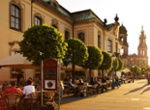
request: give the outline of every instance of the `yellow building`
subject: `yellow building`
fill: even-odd
[[[92,10],[85,10],[77,12],[71,13],[63,7],[55,0],[2,0],[0,4],[0,14],[1,12],[0,21],[0,46],[1,50],[0,59],[2,59],[8,56],[13,55],[18,51],[19,51],[19,47],[18,43],[22,40],[22,36],[25,31],[33,25],[47,24],[48,25],[56,27],[60,32],[64,34],[64,39],[75,38],[82,40],[86,45],[91,45],[96,46],[100,48],[104,51],[108,51],[112,53],[120,53],[122,47],[121,47],[119,39],[118,41],[119,34],[119,25],[118,20],[120,19],[116,16],[114,20],[116,20],[111,24],[107,24],[107,20],[102,21]],[[10,73],[11,69],[5,68],[1,68],[0,71],[0,80],[8,80],[13,78],[11,73],[10,75]],[[31,72],[31,70],[30,70],[26,70],[27,73],[26,73],[28,77],[33,77],[33,74],[27,74]]]

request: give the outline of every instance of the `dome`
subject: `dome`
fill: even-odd
[[[119,29],[119,33],[122,34],[127,34],[127,32],[126,27],[122,24]]]

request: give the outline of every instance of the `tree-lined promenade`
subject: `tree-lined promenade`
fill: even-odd
[[[64,39],[64,37],[56,28],[44,25],[36,25],[26,30],[23,36],[23,40],[19,43],[20,47],[19,53],[23,54],[28,60],[33,62],[33,66],[34,65],[38,67],[42,67],[39,71],[41,75],[37,80],[30,78],[34,83],[34,87],[36,84],[36,88],[32,92],[37,95],[34,97],[31,96],[29,100],[35,103],[28,104],[24,98],[19,98],[24,100],[17,103],[20,103],[16,107],[21,107],[25,104],[30,106],[27,108],[34,109],[40,109],[44,108],[48,109],[53,108],[57,109],[60,104],[63,94],[67,95],[71,93],[74,97],[81,97],[94,96],[92,95],[103,93],[108,91],[108,89],[112,89],[119,88],[123,80],[123,75],[122,73],[119,79],[117,72],[123,69],[123,63],[120,57],[114,53],[103,51],[99,48],[95,46],[86,46],[82,39],[76,39],[72,38],[68,39]],[[52,62],[56,61],[57,63],[61,63],[63,67],[70,65],[72,66],[71,71],[63,70],[66,74],[60,79],[61,73],[63,68],[62,67],[58,73],[57,65],[54,71],[54,67],[51,71],[50,66],[46,66],[50,69],[45,70],[45,74],[43,71],[43,61],[48,60],[46,59],[51,59]],[[25,87],[26,83],[24,79],[24,83],[17,82],[18,88]],[[132,68],[133,72],[135,69],[135,74],[138,72],[138,68]],[[79,71],[74,67],[78,66],[82,69]],[[55,63],[46,62],[52,65]],[[22,110],[25,108],[20,108],[18,109]],[[46,90],[43,92],[43,88]]]
[[[72,65],[72,69],[71,73],[67,76],[66,77],[64,82],[66,86],[65,85],[65,89],[69,89],[70,93],[73,89],[73,94],[78,96],[80,92],[80,95],[85,96],[89,93],[86,92],[92,92],[87,89],[88,85],[89,85],[98,93],[100,89],[101,92],[105,91],[103,90],[107,91],[107,88],[112,86],[113,89],[116,85],[119,86],[120,81],[119,83],[118,77],[116,80],[116,72],[122,69],[123,67],[123,63],[119,57],[112,54],[111,53],[102,51],[100,48],[93,46],[88,46],[83,42],[83,39],[64,39],[62,34],[55,28],[44,25],[39,25],[41,26],[34,26],[30,28],[25,32],[23,36],[23,40],[20,43],[20,53],[22,53],[28,60],[32,61],[34,65],[41,65],[43,60],[45,60],[51,58],[63,63],[63,66],[67,66],[71,64]],[[76,71],[75,66],[77,65],[85,69],[89,70],[88,76],[85,72],[83,76],[79,76],[74,72]],[[100,72],[99,72],[98,76],[93,76],[92,74],[92,70],[102,71]],[[82,85],[86,87],[79,87],[79,85]],[[59,79],[58,83],[59,82],[64,79]],[[101,83],[103,83],[106,85],[101,85]],[[59,91],[58,95],[61,95]],[[79,83],[76,82],[79,81]],[[40,86],[43,87],[43,85]],[[57,86],[60,87],[60,85]],[[83,89],[78,89],[81,88]]]

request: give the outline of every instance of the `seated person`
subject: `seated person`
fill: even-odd
[[[102,85],[101,84],[102,92],[105,91],[103,90],[107,91],[107,78],[105,77],[103,77],[101,81]]]
[[[70,88],[74,89],[78,87],[77,86],[75,83],[74,85],[71,78],[68,83]]]
[[[23,93],[25,97],[24,96],[25,99],[30,98],[32,98],[33,94],[34,96],[35,90],[35,86],[32,85],[32,80],[28,80],[27,83],[27,84],[23,89]]]
[[[82,78],[79,80],[79,84],[77,85],[84,85],[84,82]]]
[[[21,96],[23,95],[22,91],[20,90],[22,89],[16,88],[16,84],[13,80],[11,83],[11,87],[5,89],[2,93],[3,97],[4,96],[8,94],[17,94]]]

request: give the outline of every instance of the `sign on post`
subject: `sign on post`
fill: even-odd
[[[43,81],[44,85],[44,90],[56,90],[57,88],[57,76],[58,70],[57,72],[58,68],[57,70],[58,64],[58,62],[56,60],[52,59],[46,59],[45,61],[44,59],[43,66],[43,74],[44,72],[43,77],[44,81],[43,79],[44,83]]]

